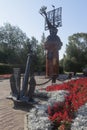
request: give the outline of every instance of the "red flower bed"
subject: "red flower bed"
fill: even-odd
[[[87,78],[79,78],[81,79],[73,80],[72,80],[66,83],[58,85],[52,86],[48,86],[46,89],[46,91],[52,91],[63,90],[67,90],[69,91],[69,95],[65,97],[65,101],[63,103],[59,102],[58,103],[56,102],[53,106],[49,106],[48,109],[49,118],[58,128],[58,130],[67,130],[71,123],[73,118],[75,117],[75,113],[78,109],[80,106],[84,105],[87,101]]]

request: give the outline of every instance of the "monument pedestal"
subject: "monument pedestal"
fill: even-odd
[[[46,57],[46,77],[53,76],[54,75],[58,75],[59,73],[59,46],[57,41],[49,41],[45,43],[45,49],[47,50]]]

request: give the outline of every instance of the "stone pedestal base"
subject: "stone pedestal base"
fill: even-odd
[[[46,59],[46,77],[56,75],[58,75],[59,71],[59,56],[58,47],[58,43],[56,42],[47,42],[45,45],[45,49],[47,50]]]
[[[58,67],[59,67],[58,59],[56,58],[51,59],[53,60],[48,60],[46,57],[46,76],[49,76],[58,75],[58,71],[59,71]]]

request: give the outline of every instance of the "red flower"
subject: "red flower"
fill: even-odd
[[[63,130],[63,129],[65,130],[65,124],[63,124],[61,123],[66,122],[71,122],[74,117],[74,113],[78,110],[78,108],[85,104],[87,101],[87,78],[79,78],[81,79],[73,80],[72,80],[66,83],[58,85],[52,86],[48,86],[46,89],[46,91],[50,91],[63,90],[67,90],[69,91],[69,95],[65,97],[65,102],[61,103],[62,102],[58,102],[54,103],[54,105],[50,107],[49,105],[48,110],[48,114],[50,115],[49,118],[51,120],[54,122],[59,123],[57,124],[61,124],[63,125],[60,125],[59,130]]]

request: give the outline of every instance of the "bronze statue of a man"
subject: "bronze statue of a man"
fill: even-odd
[[[48,31],[49,29],[50,35],[48,35],[45,43],[44,43],[46,51],[47,49],[46,60],[46,76],[51,76],[55,75],[57,76],[59,72],[59,50],[61,49],[62,43],[59,37],[60,36],[57,36],[58,29],[56,28],[59,26],[55,25],[55,16],[54,12],[55,14],[55,9],[52,11],[50,12],[53,13],[52,16],[51,20],[48,16],[49,15],[46,11],[47,7],[43,6],[42,8],[41,6],[40,13],[43,17],[45,17],[46,22],[47,26]]]

